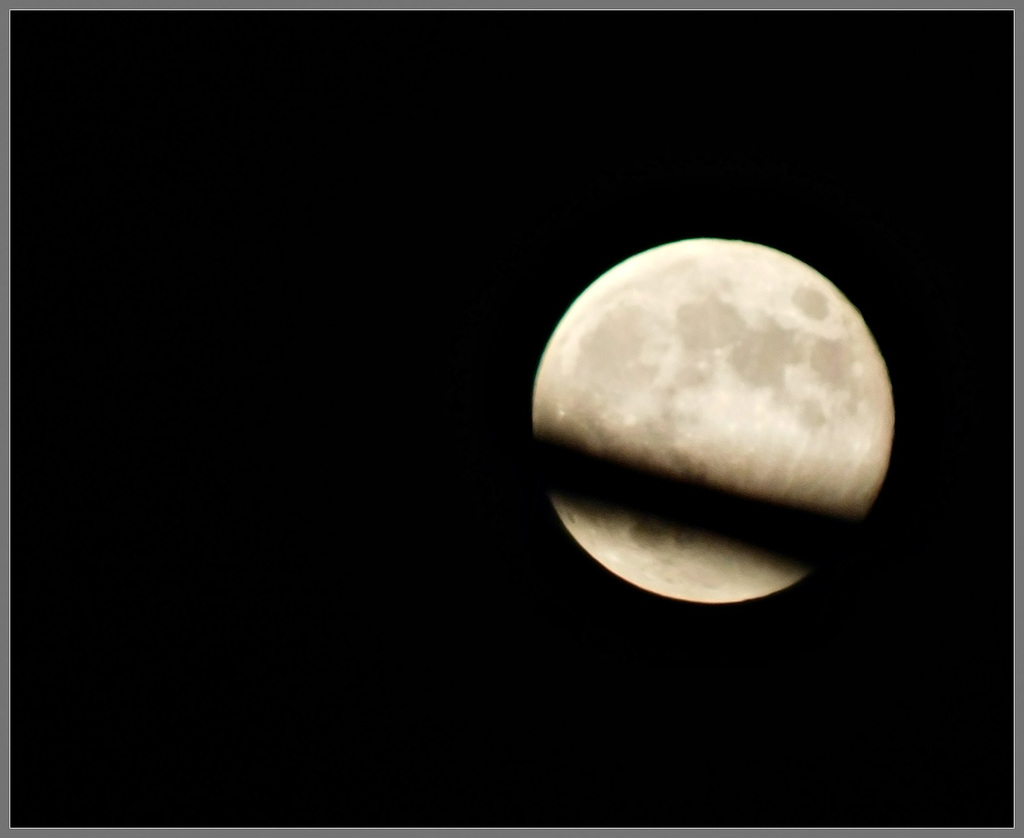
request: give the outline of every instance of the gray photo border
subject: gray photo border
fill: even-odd
[[[250,0],[227,0],[201,5],[185,0],[138,2],[110,0],[103,3],[25,3],[9,8],[5,21],[8,59],[5,65],[8,126],[5,138],[8,165],[3,177],[8,196],[5,246],[9,281],[11,268],[11,128],[15,115],[11,98],[12,14],[39,11],[257,11],[270,10],[295,12],[329,10],[340,12],[363,10],[400,12],[449,10],[494,11],[641,11],[645,10],[708,11],[920,11],[1015,11],[1015,4],[1006,0],[989,0],[982,6],[912,0],[889,6],[876,2],[845,2],[826,5],[798,0],[782,4],[765,1],[739,3],[717,2],[674,2],[670,0],[646,0],[635,4],[613,3],[603,0],[559,0],[550,3],[539,0],[448,0],[442,4],[425,0],[346,0],[342,2],[307,0],[303,3],[257,2]],[[141,833],[174,831],[213,835],[222,831],[260,834],[287,834],[298,831],[327,829],[352,834],[439,835],[476,832],[477,828],[364,828],[339,826],[327,828],[252,828],[248,827],[202,828],[21,828],[41,835],[66,836],[84,832],[101,833]],[[13,687],[10,667],[12,594],[9,569],[3,578],[5,614],[4,629],[8,658],[6,672],[7,727],[4,731],[8,774],[4,790],[9,830],[11,826],[11,722],[10,699]],[[732,833],[751,834],[766,832],[876,832],[869,828],[765,828],[593,829],[603,835],[629,835],[642,832]],[[10,488],[10,427],[2,462],[7,477],[3,524],[7,537],[7,551],[11,555]],[[590,832],[590,828],[494,828],[480,832],[509,833],[521,832],[536,835]],[[7,332],[3,348],[6,370],[10,376],[10,280],[2,300],[3,319]],[[5,412],[10,417],[10,379],[3,397]],[[1017,233],[1016,194],[1016,167],[1014,163],[1014,229]],[[1018,456],[1015,433],[1013,460],[1016,481]],[[1021,306],[1014,289],[1014,315],[1016,320]],[[1016,101],[1017,66],[1014,60],[1014,88]],[[974,828],[956,828],[955,832],[974,832]],[[1013,28],[1015,47],[1017,42],[1015,14]],[[1015,513],[1019,502],[1014,485]],[[1014,686],[1015,708],[1017,698],[1015,669]],[[1014,111],[1014,139],[1018,113]],[[1015,368],[1014,392],[1017,396]],[[1014,279],[1017,268],[1014,255]],[[1014,572],[1015,590],[1018,581]]]

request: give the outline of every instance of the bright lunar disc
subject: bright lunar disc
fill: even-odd
[[[862,519],[873,505],[887,472],[894,430],[893,396],[886,366],[862,315],[830,281],[798,259],[766,246],[739,241],[695,239],[667,244],[629,258],[600,277],[579,296],[557,326],[543,354],[535,382],[532,423],[537,438],[633,468],[751,498],[854,520]]]

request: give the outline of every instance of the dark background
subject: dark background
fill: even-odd
[[[54,13],[12,13],[12,262],[20,367],[18,546],[12,568],[12,823],[16,826],[1007,826],[1012,824],[1011,358],[1012,326],[1012,12]],[[728,607],[699,606],[658,598],[621,583],[575,549],[545,507],[530,429],[530,389],[541,350],[567,304],[602,271],[645,247],[694,236],[750,239],[787,251],[823,272],[861,308],[891,368],[898,423],[890,476],[869,521],[850,539],[821,538],[816,550],[829,570],[774,598]]]

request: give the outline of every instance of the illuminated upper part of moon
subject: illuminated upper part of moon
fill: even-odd
[[[556,328],[541,359],[534,388],[533,419],[535,437],[642,470],[748,497],[855,520],[863,518],[873,505],[887,472],[894,431],[894,404],[887,368],[873,337],[858,310],[829,280],[798,259],[766,246],[741,241],[696,238],[664,245],[631,257],[602,275],[577,298]]]

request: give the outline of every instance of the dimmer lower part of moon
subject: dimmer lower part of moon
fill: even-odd
[[[790,587],[810,573],[810,567],[772,551],[707,530],[680,524],[618,505],[614,505],[560,492],[552,492],[549,497],[561,521],[577,543],[617,576],[645,590],[668,597],[703,603],[728,603],[763,597]]]
[[[768,247],[740,241],[693,239],[665,245],[636,255],[606,272],[580,295],[557,326],[542,357],[534,386],[533,419],[535,437],[633,468],[751,498],[855,520],[865,516],[876,499],[888,468],[894,425],[893,396],[886,366],[862,315],[831,282],[800,260]]]

